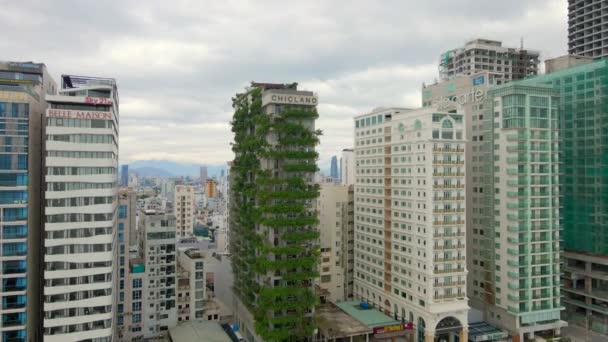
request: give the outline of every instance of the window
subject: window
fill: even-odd
[[[141,288],[142,286],[142,279],[133,279],[132,286],[134,288]]]
[[[132,316],[132,322],[135,323],[140,323],[141,321],[141,314],[139,313],[134,313]]]
[[[141,302],[136,302],[132,303],[132,310],[135,311],[141,311]]]

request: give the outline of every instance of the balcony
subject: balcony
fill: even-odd
[[[455,220],[453,221],[434,221],[433,224],[435,226],[444,226],[461,225],[465,223],[465,221],[463,220]]]
[[[446,294],[444,295],[434,296],[433,299],[436,300],[443,300],[460,299],[464,300],[465,297],[464,294]]]
[[[439,274],[456,273],[460,273],[465,271],[465,269],[463,268],[456,268],[452,269],[446,269],[438,270],[440,269],[434,270],[433,274]]]
[[[465,244],[458,244],[456,245],[434,245],[434,249],[437,250],[442,250],[459,249],[463,249],[465,248]]]

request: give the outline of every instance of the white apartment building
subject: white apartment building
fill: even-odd
[[[353,185],[355,182],[355,154],[353,149],[343,149],[342,154],[340,160],[340,179],[342,185]]]
[[[195,197],[194,186],[190,185],[175,185],[174,212],[176,219],[176,231],[179,237],[193,236],[194,227],[194,213]]]
[[[413,322],[420,340],[433,341],[435,337],[451,339],[458,333],[461,341],[466,341],[468,337],[466,284],[465,215],[465,130],[463,114],[442,113],[432,108],[412,110],[401,108],[381,108],[355,118],[355,145],[356,163],[355,208],[355,298],[365,301],[395,317]]]
[[[204,318],[205,283],[204,258],[203,254],[198,249],[187,249],[182,251],[178,251],[178,268],[181,274],[178,284],[177,296],[178,316],[178,321],[186,321]]]
[[[177,325],[176,295],[176,232],[175,227],[176,221],[174,215],[151,211],[140,212],[139,239],[140,251],[145,269],[144,283],[141,296],[142,302],[132,304],[134,313],[139,308],[143,309],[142,315],[144,338],[153,338],[167,335],[168,329]]]
[[[354,241],[353,216],[353,186],[337,185],[329,183],[321,184],[320,195],[317,200],[317,206],[319,214],[320,248],[321,253],[319,269],[320,277],[316,279],[317,284],[322,291],[322,297],[333,302],[352,300],[353,295]]]
[[[46,202],[44,230],[43,321],[44,341],[112,341],[115,298],[117,247],[115,227],[116,223],[118,171],[118,97],[116,83],[114,79],[83,77],[62,75],[62,88],[57,95],[47,95],[50,106],[46,113],[46,150],[45,163],[46,169],[44,198]]]

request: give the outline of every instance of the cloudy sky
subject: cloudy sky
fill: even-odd
[[[521,36],[527,48],[540,50],[542,59],[559,56],[566,52],[567,0],[394,0],[357,1],[327,0],[284,1],[206,0],[139,1],[119,0],[90,1],[0,0],[0,30],[5,33],[0,42],[0,59],[7,60],[44,62],[57,81],[62,73],[112,77],[118,80],[121,105],[120,151],[122,163],[140,160],[170,160],[179,162],[221,164],[233,157],[229,144],[232,139],[229,123],[232,115],[231,97],[253,80],[268,82],[299,82],[302,88],[317,92],[320,102],[318,126],[325,132],[319,150],[321,155],[320,166],[325,170],[331,155],[352,146],[352,117],[378,106],[420,106],[420,84],[436,79],[438,54],[478,37],[501,40],[507,45],[519,46]]]

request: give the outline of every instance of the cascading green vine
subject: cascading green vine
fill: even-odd
[[[314,108],[297,106],[284,108],[279,114],[269,115],[262,112],[262,88],[254,88],[246,93],[233,98],[234,115],[231,127],[235,137],[233,147],[236,156],[231,168],[231,205],[230,209],[231,231],[231,250],[234,276],[234,291],[253,314],[256,322],[256,332],[266,341],[299,341],[311,336],[315,327],[311,314],[315,304],[313,281],[318,275],[317,270],[319,258],[317,213],[311,209],[311,204],[319,195],[319,186],[307,183],[318,169],[316,163],[319,154],[314,150],[322,133],[312,127],[318,115]]]

